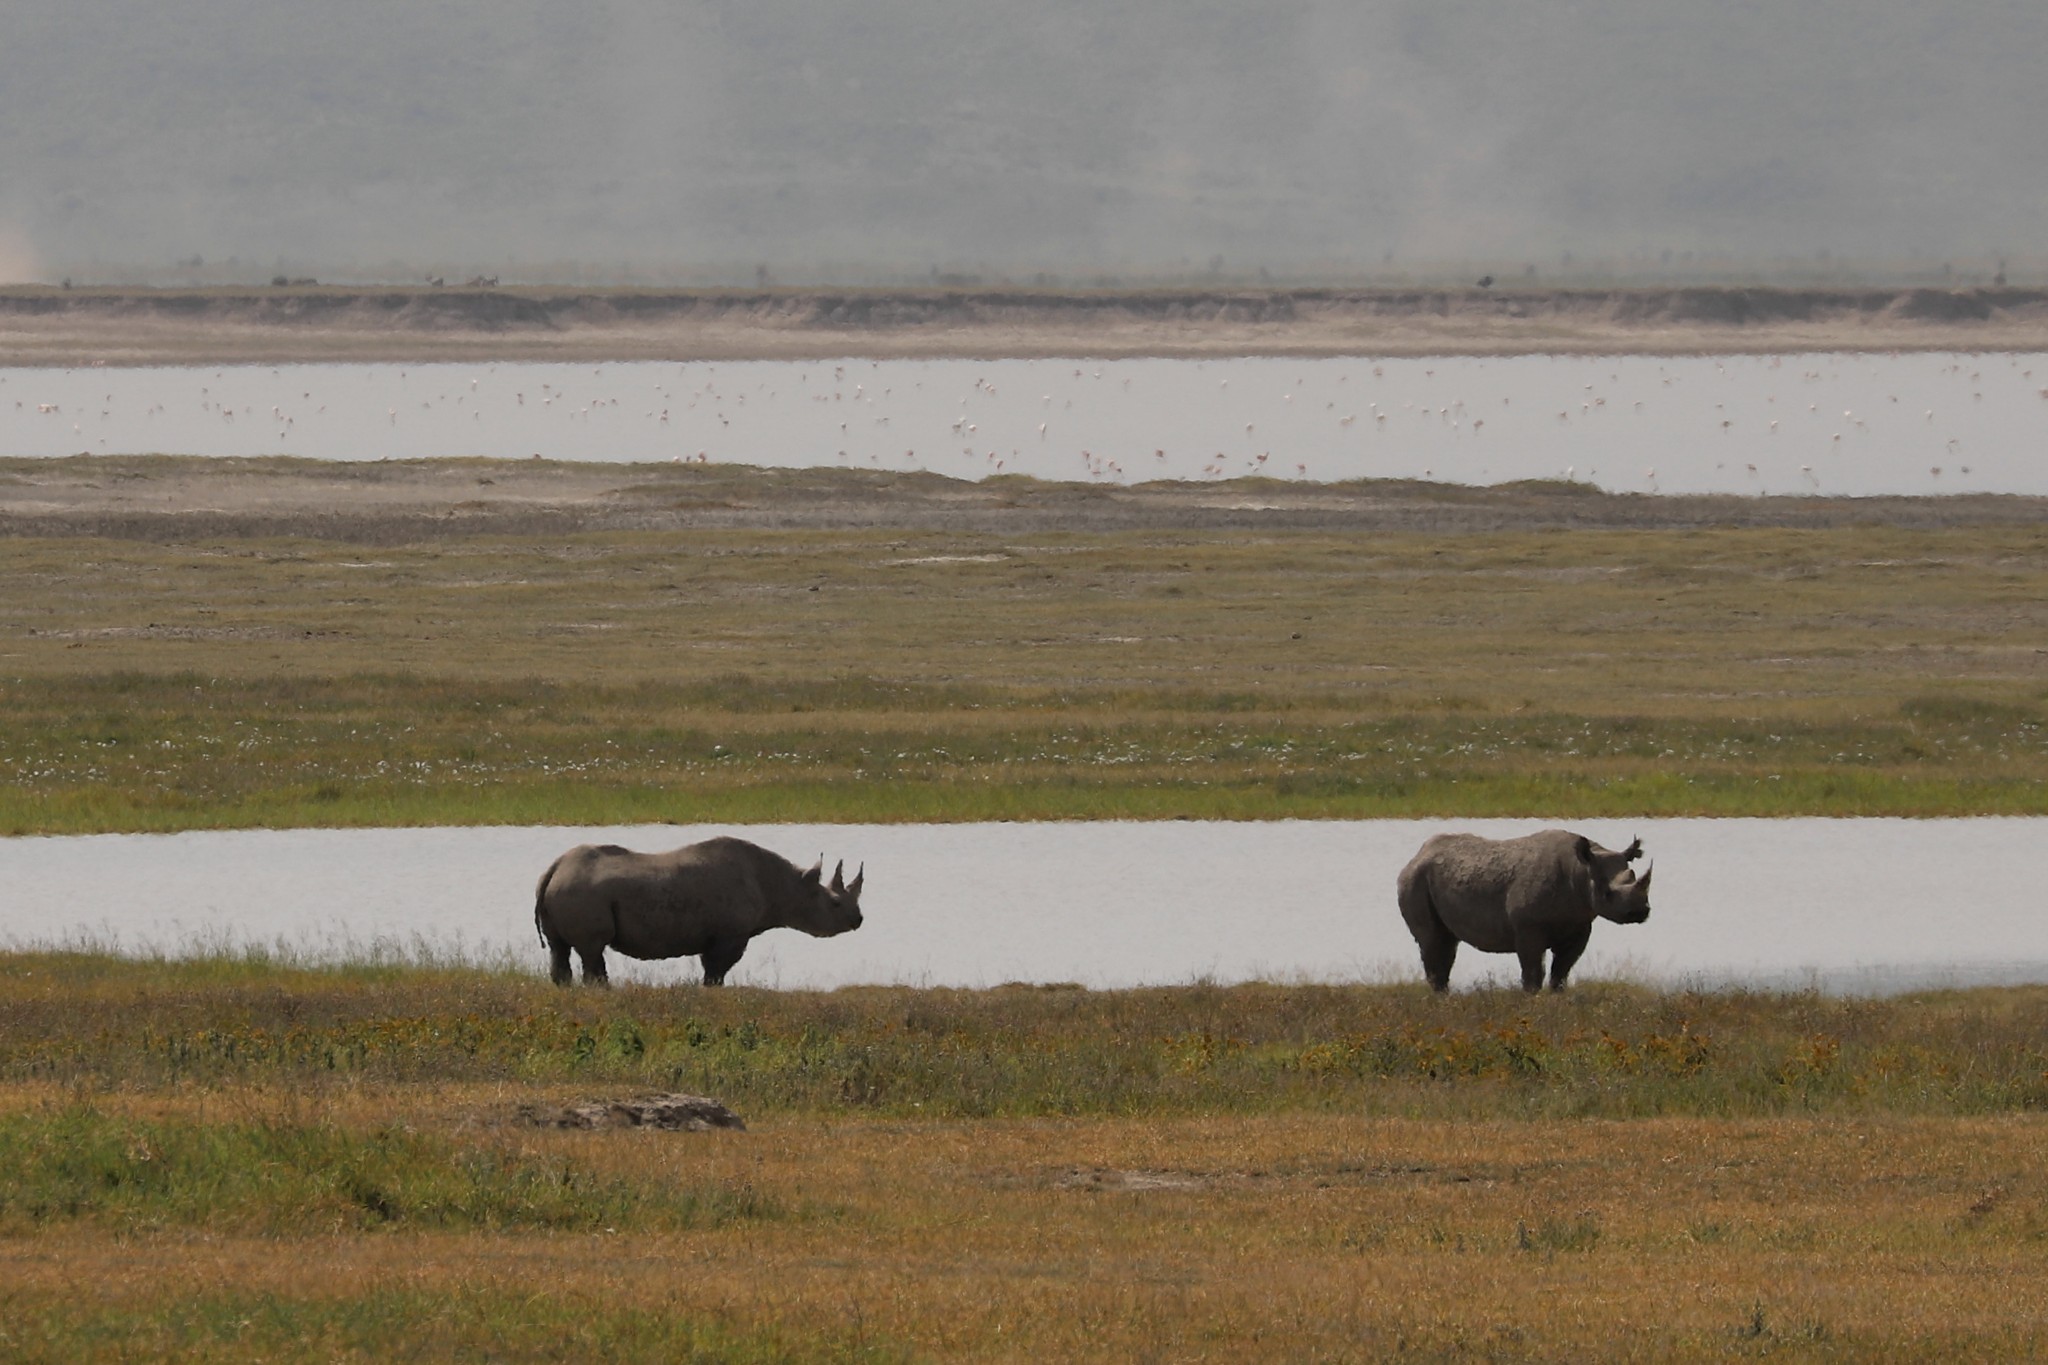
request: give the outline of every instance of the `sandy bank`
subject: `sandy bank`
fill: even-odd
[[[0,289],[0,365],[207,364],[366,361],[807,359],[839,356],[946,357],[1515,354],[1520,353],[1747,353],[1840,350],[2048,350],[2048,290],[1709,288],[1548,290],[1436,289],[1078,292],[1027,291],[579,290],[552,288],[359,288],[300,285],[272,289]]]
[[[983,534],[1218,530],[1469,533],[1562,529],[1890,526],[1929,529],[1984,525],[2048,525],[2048,498],[1987,495],[1914,498],[1667,496],[1604,493],[1585,485],[1544,482],[1481,487],[1388,480],[1309,485],[1261,479],[1128,486],[1045,482],[1011,476],[970,483],[930,473],[466,459],[361,462],[169,456],[0,460],[0,537],[93,536],[170,543],[245,537],[297,537],[377,544],[414,544],[481,536],[741,528],[874,528]]]

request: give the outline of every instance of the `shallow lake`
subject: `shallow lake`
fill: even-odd
[[[275,943],[324,959],[361,953],[378,944],[487,961],[510,955],[545,970],[532,922],[535,882],[554,857],[575,843],[612,841],[650,850],[737,831],[804,864],[819,855],[866,867],[863,928],[831,941],[778,930],[758,938],[731,978],[735,984],[825,988],[854,983],[984,986],[1010,981],[1073,982],[1099,987],[1251,980],[1417,980],[1416,954],[1394,905],[1394,877],[1427,834],[1454,827],[1499,836],[1532,832],[1542,821],[1465,821],[1067,823],[586,829],[523,828],[261,831],[0,839],[0,945],[88,943],[132,952]],[[2048,819],[1986,818],[1958,820],[1657,820],[1580,823],[1580,830],[1615,848],[1639,834],[1657,867],[1653,916],[1640,927],[1600,923],[1576,975],[1879,992],[1929,984],[2048,981]],[[1464,952],[1453,985],[1515,979],[1514,959]],[[613,958],[615,976],[632,981],[696,980],[695,962],[632,964]]]
[[[1389,476],[1476,484],[1565,476],[1617,491],[1878,494],[1985,492],[2048,494],[2048,355],[1911,353],[1696,357],[1584,356],[1086,361],[1082,360],[360,365],[199,368],[0,369],[0,456],[161,453],[237,456],[284,454],[336,460],[462,456],[918,469],[975,480],[1000,471],[1063,480],[1215,479],[1256,473],[1318,482]]]

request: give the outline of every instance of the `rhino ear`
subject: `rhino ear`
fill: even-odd
[[[1584,836],[1577,836],[1574,843],[1574,854],[1580,862],[1590,867],[1592,863],[1592,847],[1590,839]]]
[[[1623,855],[1625,861],[1632,862],[1642,856],[1642,844],[1640,838],[1636,836]]]
[[[819,860],[810,868],[803,872],[802,879],[807,885],[816,886],[822,881],[822,853]]]

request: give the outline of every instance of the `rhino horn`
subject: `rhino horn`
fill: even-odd
[[[1636,885],[1636,893],[1640,898],[1647,900],[1650,884],[1654,871],[1654,860],[1647,865],[1643,875]]]
[[[864,861],[857,872],[856,876],[846,889],[846,894],[851,897],[857,899],[859,895],[864,879]]]
[[[843,859],[835,865],[835,869],[831,884],[832,891],[837,894],[844,894],[846,890],[843,879]]]

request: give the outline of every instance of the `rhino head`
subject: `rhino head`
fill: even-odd
[[[864,879],[864,863],[850,884],[843,880],[843,860],[837,864],[828,885],[822,877],[822,856],[815,865],[800,875],[801,903],[792,919],[792,926],[814,936],[822,937],[833,936],[859,928],[863,920],[859,898]]]
[[[1648,864],[1640,880],[1628,865],[1642,853],[1640,838],[1636,839],[1623,851],[1608,850],[1581,836],[1576,843],[1577,856],[1587,869],[1593,908],[1598,915],[1618,923],[1632,924],[1645,922],[1650,914],[1649,891],[1655,863]]]

